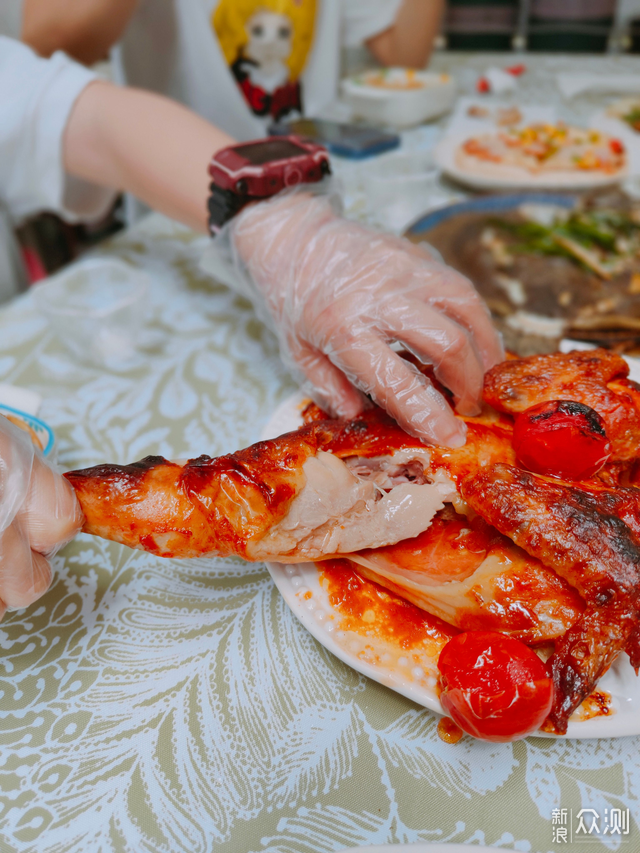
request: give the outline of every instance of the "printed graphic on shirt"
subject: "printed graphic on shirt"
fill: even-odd
[[[212,16],[212,24],[226,60],[252,111],[259,116],[271,116],[275,121],[294,111],[302,112],[302,98],[299,78],[303,71],[312,44],[316,14],[316,0],[221,0]]]

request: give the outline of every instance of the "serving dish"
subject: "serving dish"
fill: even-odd
[[[44,456],[49,456],[53,450],[55,439],[52,429],[43,421],[35,416],[9,406],[0,404],[0,415],[5,417],[16,426],[24,430],[30,437],[36,447],[41,450]]]
[[[344,630],[344,618],[340,610],[331,603],[320,569],[315,563],[281,564],[268,562],[267,566],[276,585],[290,609],[305,627],[322,645],[355,670],[390,688],[420,705],[438,713],[443,713],[438,697],[437,680],[437,657],[440,650],[428,645],[408,651],[398,645],[351,630]],[[598,684],[598,690],[610,695],[607,715],[588,718],[588,714],[579,709],[576,715],[584,719],[571,719],[565,738],[615,737],[640,734],[640,682],[625,656],[621,656]],[[295,429],[302,423],[301,412],[306,400],[299,392],[283,402],[275,411],[263,431],[261,438],[267,439]],[[540,731],[540,737],[556,737]]]
[[[448,75],[400,68],[364,72],[342,81],[342,91],[356,118],[361,118],[376,124],[384,124],[399,128],[410,127],[444,114],[452,109],[456,95],[455,85]]]
[[[628,168],[622,168],[610,173],[593,169],[587,170],[555,170],[532,172],[525,168],[504,163],[473,162],[468,158],[460,158],[464,148],[473,138],[466,132],[445,134],[434,150],[434,161],[446,176],[461,184],[479,191],[552,190],[586,190],[609,186],[618,183],[628,175]]]
[[[412,242],[424,242],[436,249],[445,261],[471,279],[492,311],[495,323],[505,338],[506,347],[522,355],[555,350],[562,336],[607,345],[623,346],[627,352],[635,347],[640,339],[640,221],[640,205],[615,189],[581,197],[569,194],[522,193],[479,198],[437,209],[416,220],[405,233]],[[624,238],[624,252],[617,252],[617,234]],[[613,244],[615,250],[601,248],[602,239]],[[561,228],[556,229],[554,222],[561,220]]]

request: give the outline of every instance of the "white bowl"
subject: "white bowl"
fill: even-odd
[[[342,93],[352,109],[354,118],[361,118],[376,124],[383,124],[398,128],[410,127],[441,115],[452,109],[456,95],[455,85],[448,75],[404,69],[392,68],[384,72],[376,71],[364,72],[342,81]],[[374,85],[371,81],[382,74],[389,79],[390,85]],[[395,87],[402,84],[403,77],[419,84],[416,88],[403,88]]]

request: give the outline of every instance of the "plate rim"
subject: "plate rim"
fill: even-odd
[[[18,416],[30,425],[34,425],[43,429],[46,433],[48,438],[46,446],[41,451],[44,457],[49,455],[54,445],[55,440],[55,436],[51,427],[45,422],[36,416],[0,402],[0,415],[3,411],[7,411]]]
[[[546,192],[541,190],[517,192],[499,195],[491,195],[454,202],[428,211],[408,225],[404,232],[404,236],[419,236],[456,215],[465,213],[502,212],[512,210],[523,204],[533,204],[537,203],[561,206],[570,209],[577,203],[579,197],[578,193],[564,192]]]

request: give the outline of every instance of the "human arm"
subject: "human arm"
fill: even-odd
[[[200,231],[206,231],[206,204],[209,184],[208,165],[214,152],[233,143],[232,138],[189,110],[164,97],[140,90],[117,87],[103,82],[95,82],[87,87],[79,96],[69,118],[64,140],[64,165],[68,173],[89,182],[132,193],[150,206]]]
[[[444,0],[403,0],[392,26],[366,40],[366,45],[380,63],[386,66],[400,66],[414,68],[423,68],[429,59],[435,39],[438,34],[444,8]]]
[[[30,605],[48,589],[51,581],[51,567],[48,559],[80,530],[84,519],[73,490],[65,479],[51,468],[35,450],[27,434],[0,415],[0,469],[2,476],[0,491],[0,619],[7,608],[21,608]]]
[[[22,26],[21,39],[43,57],[49,57],[59,49],[83,64],[91,65],[105,58],[111,48],[121,37],[137,5],[137,0],[23,0]]]
[[[450,269],[437,264],[410,243],[351,224],[335,214],[325,200],[303,194],[257,205],[238,217],[235,247],[280,337],[283,355],[293,370],[312,383],[316,397],[338,414],[355,414],[364,404],[358,389],[369,393],[410,431],[427,441],[460,443],[463,431],[441,396],[394,354],[388,343],[398,340],[435,365],[437,377],[453,391],[460,411],[472,411],[480,396],[483,371],[501,358],[502,351],[486,311],[469,282]],[[122,89],[100,81],[59,54],[48,62],[37,58],[23,45],[12,45],[15,62],[6,62],[12,74],[21,57],[26,67],[35,63],[45,80],[24,98],[15,99],[15,110],[25,114],[7,142],[8,158],[0,157],[0,194],[3,190],[3,163],[9,191],[5,197],[14,211],[27,212],[42,204],[59,211],[64,201],[64,170],[87,189],[95,184],[133,192],[152,206],[204,232],[209,178],[207,168],[212,154],[233,140],[184,108],[151,93]],[[23,178],[11,189],[15,173]],[[25,133],[32,144],[20,143]],[[25,187],[31,194],[24,203]],[[3,127],[0,121],[0,154]]]

